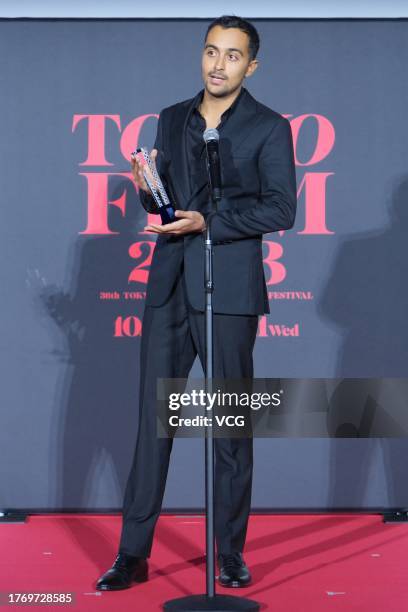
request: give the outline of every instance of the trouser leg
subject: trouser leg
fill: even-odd
[[[170,297],[162,307],[146,307],[143,320],[140,365],[139,426],[133,460],[125,491],[123,507],[123,522],[119,550],[128,554],[145,557],[150,556],[155,526],[161,510],[173,440],[169,438],[158,438],[156,424],[156,391],[157,378],[187,378],[197,353],[194,347],[191,335],[183,288],[180,277]]]
[[[218,553],[242,552],[245,541],[251,502],[253,460],[253,438],[215,438],[215,532]],[[213,319],[214,351],[214,377],[234,379],[253,378],[253,349],[256,337],[258,322],[258,316],[230,315],[214,314]],[[203,367],[205,363],[205,314],[189,309],[192,333]]]

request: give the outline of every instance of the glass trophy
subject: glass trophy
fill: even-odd
[[[168,197],[168,196],[156,168],[156,164],[151,158],[146,148],[142,147],[135,150],[134,155],[141,154],[146,162],[143,168],[143,175],[158,208],[162,221],[162,225],[167,224],[177,220],[174,213],[174,208]],[[150,170],[150,174],[147,172],[146,167]]]

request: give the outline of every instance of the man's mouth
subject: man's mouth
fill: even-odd
[[[222,83],[225,79],[226,81],[225,77],[218,75],[210,75],[210,78],[213,83],[218,84]]]

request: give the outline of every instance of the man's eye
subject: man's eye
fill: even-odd
[[[228,56],[230,57],[230,59],[234,60],[234,61],[238,59],[238,57],[233,55]]]

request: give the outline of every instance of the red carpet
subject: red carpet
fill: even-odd
[[[245,554],[245,559],[253,574],[253,586],[238,590],[216,588],[219,593],[242,595],[261,602],[261,609],[279,612],[361,611],[368,612],[402,612],[408,609],[408,524],[383,524],[381,515],[255,515],[251,517]],[[150,578],[148,582],[120,592],[97,592],[94,587],[96,578],[111,565],[116,555],[121,522],[120,516],[66,515],[31,516],[25,524],[0,524],[1,551],[0,592],[74,592],[76,604],[66,608],[77,612],[110,611],[114,612],[141,611],[157,611],[164,600],[205,591],[204,539],[205,529],[203,516],[162,516],[159,521],[150,562]],[[64,610],[64,606],[49,605],[46,609]],[[23,608],[27,610],[45,608],[37,605]],[[11,606],[20,609],[24,606]]]

